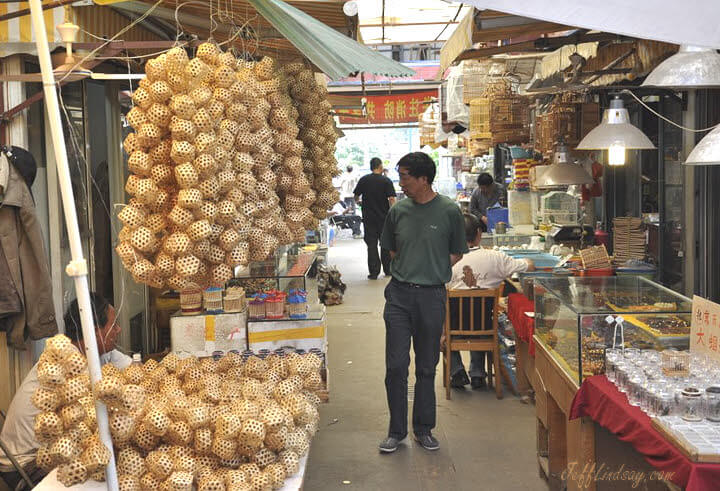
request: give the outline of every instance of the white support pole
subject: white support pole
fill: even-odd
[[[87,280],[87,264],[84,258],[80,236],[67,156],[57,95],[58,86],[55,81],[51,61],[41,0],[29,0],[31,16],[42,76],[46,107],[49,121],[58,176],[72,259],[66,271],[74,280],[81,321],[85,349],[91,380],[93,387],[101,378],[101,369]],[[108,491],[118,491],[118,485],[113,447],[109,429],[107,409],[103,403],[96,401],[97,421],[100,439],[110,451],[110,460],[106,470],[106,480]]]

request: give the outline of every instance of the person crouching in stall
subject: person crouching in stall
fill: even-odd
[[[338,201],[328,213],[329,218],[331,223],[341,228],[351,229],[354,238],[359,238],[363,235],[360,228],[362,221],[361,217],[353,213],[353,209],[341,201]]]
[[[29,372],[18,389],[8,409],[7,416],[0,434],[0,439],[27,473],[36,481],[43,477],[44,472],[35,466],[35,459],[40,443],[36,440],[34,432],[34,418],[40,411],[31,402],[32,396],[39,385],[37,363]],[[111,363],[117,368],[122,370],[131,364],[131,358],[115,349],[120,330],[116,322],[116,313],[114,308],[108,301],[98,294],[90,293],[93,320],[95,325],[98,349],[101,364]],[[70,305],[64,318],[65,334],[81,352],[85,353],[79,310],[77,300],[73,300]],[[22,478],[5,454],[0,450],[0,477],[12,490]]]
[[[464,255],[461,261],[455,264],[452,269],[452,279],[447,284],[447,290],[468,289],[494,289],[500,286],[507,278],[516,273],[535,270],[533,262],[529,259],[515,259],[500,251],[481,248],[477,248],[480,243],[482,235],[482,228],[480,220],[472,214],[464,213],[466,239],[470,252]],[[485,366],[486,358],[484,351],[471,351],[470,380],[465,369],[460,352],[454,350],[451,354],[451,384],[453,388],[463,389],[469,382],[473,389],[485,388],[487,375]],[[450,298],[450,321],[452,330],[467,329],[470,316],[470,302],[463,302],[463,312],[464,326],[459,327],[459,310],[457,298]],[[493,298],[473,298],[475,312],[481,312],[480,300],[485,300],[485,326],[492,325]]]

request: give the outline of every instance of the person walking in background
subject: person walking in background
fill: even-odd
[[[439,442],[430,434],[436,423],[436,405],[434,383],[436,368],[439,358],[440,342],[445,314],[446,291],[445,284],[451,280],[453,265],[459,261],[468,250],[465,238],[464,218],[459,208],[452,200],[433,191],[431,186],[436,172],[435,162],[426,154],[419,151],[403,156],[398,163],[401,188],[408,198],[400,201],[391,208],[385,221],[381,237],[381,247],[390,250],[392,278],[385,290],[384,320],[386,327],[386,372],[385,381],[390,417],[388,436],[379,444],[379,450],[384,453],[394,452],[407,434],[408,401],[407,396],[411,339],[415,355],[415,394],[413,406],[412,425],[415,439],[427,450],[438,450]]]
[[[357,177],[354,173],[354,169],[352,165],[346,165],[346,173],[342,177],[340,187],[341,198],[346,205],[351,211],[353,215],[355,212],[355,201],[353,191],[358,181]]]
[[[386,276],[390,276],[390,255],[388,250],[381,248],[378,254],[378,245],[382,228],[389,209],[395,203],[396,195],[392,181],[383,175],[383,167],[382,162],[379,158],[375,157],[370,160],[371,173],[364,176],[359,180],[353,192],[355,201],[361,204],[364,229],[364,239],[367,245],[368,253],[368,261],[369,279],[377,279],[381,268]]]
[[[506,201],[506,195],[504,187],[500,184],[495,182],[492,176],[487,173],[481,173],[477,179],[478,187],[473,192],[471,196],[469,212],[474,215],[481,221],[482,232],[486,232],[488,223],[487,214],[488,209],[496,204],[505,205]]]

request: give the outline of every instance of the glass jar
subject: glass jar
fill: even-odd
[[[615,383],[619,391],[625,393],[626,391],[629,373],[629,370],[631,370],[632,365],[623,360],[616,362],[614,370],[615,370]]]
[[[710,386],[705,391],[705,414],[707,419],[714,422],[720,422],[720,386]]]
[[[666,390],[660,390],[654,394],[652,401],[653,405],[652,411],[655,416],[670,416],[674,414],[676,405],[675,398],[673,392]]]
[[[641,371],[636,371],[629,379],[627,394],[629,404],[633,406],[640,406],[644,390],[644,386],[646,382],[645,378]]]
[[[678,402],[679,406],[680,416],[685,420],[695,422],[700,421],[704,418],[703,411],[702,393],[699,389],[692,387],[687,387],[680,392]]]

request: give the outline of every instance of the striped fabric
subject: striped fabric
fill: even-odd
[[[70,20],[81,27],[77,37],[77,42],[95,42],[99,40],[82,31],[84,30],[97,37],[111,37],[132,21],[106,6],[91,5],[93,6],[74,7],[70,8]],[[33,34],[30,14],[0,22],[0,43],[13,42],[34,42],[35,38]],[[65,20],[65,7],[58,7],[43,11],[48,39],[49,42],[60,42],[61,38],[55,27]],[[121,36],[122,40],[129,41],[152,41],[162,39],[138,25]],[[26,1],[19,3],[0,3],[0,16],[30,7]],[[52,4],[54,0],[45,0],[42,4]]]

